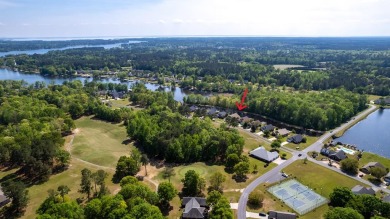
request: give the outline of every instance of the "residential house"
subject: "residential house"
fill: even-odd
[[[379,104],[383,103],[381,102],[383,101],[385,105],[390,105],[390,97],[386,97],[388,98],[381,98],[374,101],[374,103],[379,105]]]
[[[320,151],[320,155],[321,154],[328,157],[329,155],[329,154],[333,153],[333,151],[326,148],[322,148]]]
[[[208,207],[206,203],[206,199],[205,198],[195,197],[184,197],[182,203],[182,208],[184,208],[182,218],[188,219],[207,218],[208,212]]]
[[[242,118],[236,113],[229,115],[229,117],[234,118],[238,120],[239,120]]]
[[[326,148],[322,148],[320,151],[321,154],[330,158],[331,159],[338,161],[340,161],[346,158],[347,158],[347,157],[346,153],[342,150],[336,151],[330,150]]]
[[[188,109],[192,112],[196,112],[194,111],[198,110],[198,107],[194,105],[193,105]]]
[[[217,116],[219,116],[217,117],[222,119],[226,117],[227,115],[228,114],[224,111],[220,111],[222,112],[219,112]]]
[[[123,99],[124,97],[124,92],[122,92],[112,91],[110,95],[111,95],[113,99]]]
[[[218,110],[214,107],[213,108],[209,108],[207,111],[207,114],[210,116],[214,116],[217,112],[218,114]]]
[[[10,199],[4,195],[3,191],[2,190],[0,186],[0,207],[2,207],[10,202]]]
[[[332,151],[331,152],[329,155],[329,159],[330,158],[334,160],[339,161],[346,159],[347,157],[346,153],[342,150],[340,150],[336,152]]]
[[[389,182],[390,182],[390,172],[385,176],[384,177],[384,181]]]
[[[271,219],[296,219],[297,217],[295,213],[286,212],[276,211],[269,211],[268,214],[269,215],[268,218]]]
[[[263,132],[267,131],[272,132],[275,128],[272,124],[268,124],[268,125],[263,126],[259,129]]]
[[[288,136],[288,135],[291,131],[288,130],[284,128],[282,129],[278,129],[276,132],[277,135],[280,136],[284,136],[282,137]]]
[[[368,163],[360,169],[363,172],[367,174],[370,174],[371,172],[371,168],[376,167],[377,167],[385,169],[385,168],[381,163],[377,162],[370,162]]]
[[[249,122],[253,121],[253,119],[249,117],[246,116],[241,118],[241,122],[243,123],[247,122],[245,123],[251,123]]]
[[[302,142],[303,138],[304,137],[300,134],[297,134],[293,136],[288,138],[287,140],[288,142],[298,144]]]
[[[382,200],[384,202],[386,202],[390,203],[390,195],[386,195],[388,196],[383,197]]]
[[[279,154],[276,152],[270,152],[268,151],[263,147],[262,146],[250,152],[250,156],[257,158],[265,162],[271,162],[275,160],[279,157]]]
[[[356,194],[357,195],[364,194],[375,195],[375,192],[371,187],[367,188],[360,185],[356,185],[356,186],[352,188],[352,193]]]

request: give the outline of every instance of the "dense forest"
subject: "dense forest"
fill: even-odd
[[[149,91],[141,84],[133,88],[130,99],[136,103],[148,102],[148,109],[134,113],[130,116],[127,128],[127,132],[129,136],[138,141],[139,145],[147,152],[149,156],[162,158],[169,162],[184,163],[202,161],[219,162],[224,160],[230,154],[241,155],[244,143],[243,139],[235,129],[231,129],[225,126],[218,128],[213,127],[210,119],[202,120],[198,118],[189,119],[178,112],[186,112],[180,109],[182,106],[177,107],[172,95],[162,92],[153,92]]]
[[[73,119],[79,118],[80,116],[94,114],[98,118],[112,122],[120,122],[126,119],[132,110],[128,109],[116,109],[114,110],[103,104],[96,98],[95,93],[99,88],[100,84],[90,83],[84,85],[79,81],[67,82],[63,85],[51,85],[47,86],[42,83],[36,83],[29,86],[21,81],[0,81],[0,166],[22,167],[19,172],[24,174],[28,182],[45,181],[51,174],[62,170],[67,167],[70,157],[69,153],[62,148],[64,141],[62,137],[70,133],[75,127]]]
[[[249,91],[246,104],[248,107],[245,111],[267,116],[290,124],[297,125],[302,127],[320,130],[327,130],[335,127],[346,121],[359,112],[366,108],[367,96],[357,94],[341,89],[336,89],[318,92],[314,91],[306,92],[298,92],[266,88]],[[201,95],[190,95],[183,100],[189,104],[213,105],[228,108],[236,109],[235,103],[240,101],[240,96],[232,97],[228,97],[220,96],[208,98]]]
[[[52,51],[46,54],[38,55],[19,55],[0,58],[0,65],[25,71],[34,72],[38,71],[47,76],[72,75],[77,71],[99,70],[108,69],[112,71],[119,71],[124,67],[130,67],[135,70],[141,70],[146,75],[161,75],[174,76],[182,81],[181,86],[186,87],[193,86],[200,90],[223,92],[235,92],[231,84],[241,84],[249,82],[253,84],[287,86],[307,90],[323,90],[342,87],[353,92],[371,94],[390,95],[390,38],[384,38],[182,38],[170,38],[168,39],[143,39],[144,42],[107,50],[103,48],[93,48],[73,49],[61,51]],[[273,68],[275,64],[291,64],[305,66],[291,69]],[[212,84],[202,81],[203,77],[208,77]]]

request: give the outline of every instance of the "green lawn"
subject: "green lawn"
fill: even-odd
[[[59,174],[54,175],[50,177],[49,181],[42,184],[32,186],[28,189],[30,198],[29,203],[24,216],[22,218],[32,219],[36,217],[35,212],[43,201],[47,198],[47,191],[50,189],[56,190],[59,185],[67,185],[71,190],[68,195],[73,199],[80,197],[84,197],[78,191],[81,178],[81,171],[83,168],[87,168],[94,172],[99,169],[93,166],[89,166],[76,160],[72,160],[70,168],[66,171]],[[109,175],[106,180],[106,184],[109,188],[110,192],[112,193],[119,188],[119,185],[115,185],[111,182],[113,171],[107,171]]]
[[[363,156],[362,157],[359,161],[359,168],[363,167],[365,165],[370,162],[378,162],[385,166],[385,167],[390,168],[390,159],[385,157],[379,156],[379,155],[367,152],[363,152]]]
[[[312,144],[318,140],[318,137],[308,136],[306,136],[307,139],[306,143],[301,143],[299,144],[289,143],[284,146],[295,150],[303,150],[305,149]],[[296,148],[299,147],[299,149]]]
[[[115,168],[117,162],[120,156],[129,155],[133,144],[126,144],[123,142],[127,139],[126,128],[121,124],[113,124],[98,120],[93,119],[90,117],[83,117],[75,121],[78,131],[74,139],[72,149],[72,155],[86,161],[99,165]]]
[[[293,163],[284,169],[282,170],[291,176],[297,178],[297,180],[315,190],[319,192],[322,187],[322,195],[327,198],[329,198],[329,194],[333,191],[334,187],[343,186],[351,188],[358,184],[364,186],[364,184],[336,172],[323,167],[309,161],[305,165],[302,160],[298,160]]]
[[[214,172],[219,172],[225,175],[226,179],[223,185],[225,189],[240,189],[244,188],[252,181],[261,175],[270,170],[276,166],[276,164],[271,163],[268,167],[264,167],[264,163],[258,160],[250,158],[250,172],[251,173],[247,174],[248,179],[244,182],[237,182],[232,178],[233,174],[225,173],[224,166],[216,165],[208,165],[204,163],[200,162],[195,163],[187,165],[182,165],[174,167],[175,175],[170,180],[175,186],[180,191],[182,187],[181,179],[184,179],[185,173],[189,170],[194,170],[199,173],[201,177],[205,178],[208,187],[210,177]],[[160,182],[169,180],[163,178],[162,172],[163,168],[161,168],[158,173],[153,179]],[[254,164],[258,165],[258,173],[252,173]]]
[[[351,188],[358,184],[363,186],[365,185],[355,180],[333,171],[318,165],[309,161],[305,165],[302,160],[298,160],[293,163],[284,169],[282,170],[292,177],[294,177],[303,184],[308,186],[321,195],[329,199],[329,195],[335,187],[343,186]],[[262,211],[266,212],[272,210],[288,211],[292,212],[293,210],[281,202],[271,194],[266,191],[269,185],[263,184],[255,188],[264,194],[264,200],[262,208],[256,209],[252,209],[248,208],[249,211],[256,212]],[[299,217],[304,219],[319,218],[329,209],[328,205],[324,205],[304,215]]]

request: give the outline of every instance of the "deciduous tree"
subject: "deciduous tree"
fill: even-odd
[[[185,173],[185,177],[182,180],[183,185],[182,194],[184,196],[188,196],[192,197],[201,196],[202,194],[202,192],[205,187],[205,182],[204,178],[200,177],[198,173],[193,170],[189,170]]]

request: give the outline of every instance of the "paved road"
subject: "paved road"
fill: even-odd
[[[323,145],[323,142],[339,131],[346,128],[354,122],[354,120],[358,120],[364,117],[375,110],[377,108],[371,104],[370,107],[361,113],[355,116],[354,119],[343,124],[339,127],[335,129],[331,132],[327,132],[323,135],[314,143],[305,149],[301,151],[296,151],[292,152],[293,156],[288,160],[276,167],[261,176],[256,179],[245,188],[239,200],[238,206],[238,210],[237,214],[239,219],[246,219],[246,208],[249,194],[259,185],[272,179],[275,175],[279,174],[281,170],[289,165],[295,161],[299,159],[303,159],[309,151],[320,151]],[[312,161],[327,168],[331,169],[347,176],[369,185],[373,185],[373,187],[379,187],[363,179],[356,177],[348,175],[333,167],[333,168],[319,161],[313,159],[307,158]],[[386,189],[381,188],[384,192],[390,193],[390,191]],[[304,156],[298,157],[299,153],[305,154]]]

